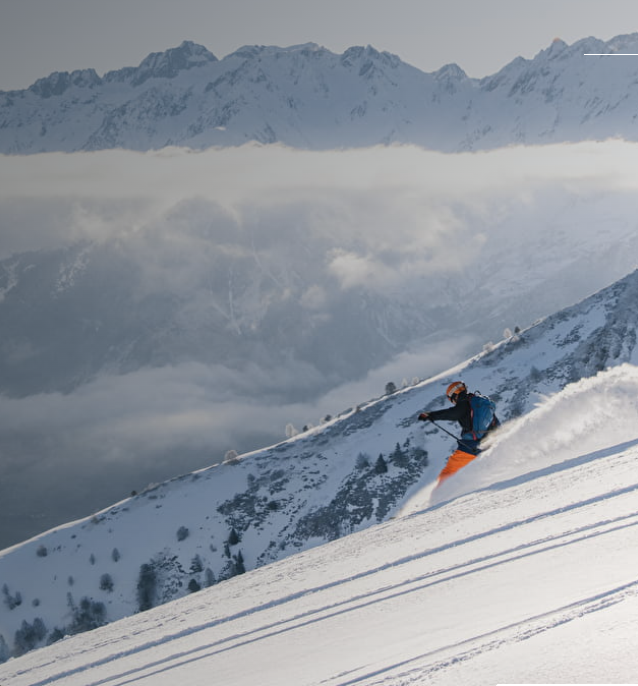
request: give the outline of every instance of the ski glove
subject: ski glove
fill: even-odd
[[[418,420],[421,421],[432,421],[428,413],[421,413],[420,415],[419,413]]]

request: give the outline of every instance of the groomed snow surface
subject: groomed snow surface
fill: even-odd
[[[0,667],[1,686],[152,684],[156,686],[205,686],[406,685],[468,686],[507,683],[638,683],[638,368],[626,364],[573,385],[540,403],[532,413],[503,427],[489,450],[435,493],[417,493],[396,519],[262,568],[179,600],[8,661]]]

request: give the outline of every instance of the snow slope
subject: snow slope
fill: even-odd
[[[498,414],[506,424],[499,433],[507,458],[486,460],[489,470],[483,478],[480,459],[437,493],[437,499],[498,481],[508,481],[529,470],[546,468],[548,460],[570,456],[582,440],[583,426],[603,437],[599,445],[587,438],[591,450],[608,447],[607,429],[621,442],[633,438],[626,435],[626,407],[633,412],[633,378],[615,377],[617,389],[601,408],[598,389],[574,401],[555,423],[551,402],[533,423],[506,423],[530,412],[542,395],[555,393],[576,379],[588,379],[604,368],[638,363],[636,333],[638,318],[638,271],[615,284],[439,376],[345,411],[338,417],[278,445],[160,484],[83,520],[60,527],[0,553],[0,659],[23,652],[158,605],[387,520],[398,512],[409,513],[423,509],[430,495],[421,490],[434,482],[454,441],[437,427],[417,422],[418,412],[441,406],[442,391],[452,378],[461,376],[472,390],[487,392],[497,402]]]
[[[12,660],[0,666],[0,683],[12,686],[126,684],[211,684],[301,686],[306,684],[477,685],[504,683],[629,683],[636,680],[638,660],[634,647],[638,624],[637,537],[633,534],[638,523],[638,368],[623,365],[572,385],[543,401],[529,414],[508,424],[490,450],[451,481],[436,504],[246,574],[199,593]]]
[[[436,502],[498,483],[512,483],[526,473],[550,469],[555,460],[563,461],[634,439],[635,386],[636,344],[638,271],[609,288],[515,336],[445,373],[391,395],[359,405],[318,427],[276,446],[167,482],[78,522],[72,522],[1,553],[0,658],[4,659],[188,595],[249,570],[258,568],[386,521],[398,512],[404,515],[422,511],[429,502],[429,491],[454,441],[437,427],[417,422],[418,412],[441,406],[443,389],[453,377],[462,377],[471,389],[487,392],[497,401],[498,413],[505,424],[493,449],[440,489]],[[528,416],[541,397],[560,391],[576,378],[585,380]],[[613,366],[603,393],[593,375]],[[385,469],[377,469],[380,457]]]

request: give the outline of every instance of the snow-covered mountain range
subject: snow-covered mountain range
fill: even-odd
[[[150,55],[137,66],[110,72],[101,77],[92,69],[52,74],[22,91],[0,92],[0,152],[12,154],[121,148],[145,150],[182,145],[197,149],[256,141],[313,149],[369,146],[378,144],[411,143],[442,151],[480,150],[508,145],[603,139],[618,136],[631,140],[638,139],[636,116],[638,97],[638,64],[634,58],[618,59],[590,56],[586,53],[637,53],[638,33],[603,41],[586,37],[570,46],[558,39],[531,60],[518,57],[494,75],[479,80],[470,78],[454,63],[428,74],[402,62],[399,57],[367,47],[352,47],[339,56],[313,43],[291,47],[247,46],[219,60],[203,46],[186,41],[176,48]]]
[[[161,604],[214,585],[226,579],[333,540],[423,507],[422,492],[437,476],[453,441],[434,426],[421,424],[415,419],[421,410],[441,406],[443,388],[453,378],[462,377],[470,388],[487,393],[497,402],[499,415],[505,424],[495,441],[509,446],[509,459],[524,473],[544,467],[540,456],[579,442],[583,431],[596,432],[601,421],[615,426],[615,415],[624,416],[616,400],[596,395],[573,409],[572,426],[556,427],[548,436],[520,433],[528,442],[521,446],[507,436],[510,422],[530,412],[542,396],[558,392],[570,384],[607,368],[638,363],[638,271],[605,290],[522,331],[459,366],[418,384],[347,410],[338,417],[271,448],[247,454],[147,490],[88,518],[59,528],[0,553],[3,602],[0,613],[5,658]],[[629,440],[619,427],[618,440]],[[587,446],[593,446],[597,438],[587,438]],[[467,486],[460,475],[456,483]]]
[[[636,141],[638,67],[632,58],[587,57],[584,52],[638,53],[638,34],[602,41],[555,42],[531,61],[518,58],[490,78],[471,80],[454,64],[429,75],[369,46],[336,55],[316,45],[244,48],[221,60],[193,42],[150,56],[138,66],[99,76],[92,70],[50,75],[23,91],[0,93],[1,210],[0,311],[0,451],[3,457],[1,536],[22,540],[41,510],[48,491],[84,512],[101,509],[116,478],[118,498],[135,488],[140,492],[88,518],[69,523],[0,553],[0,661],[52,642],[51,656],[65,655],[63,638],[133,615],[175,622],[173,611],[155,607],[176,599],[207,630],[217,622],[202,618],[215,602],[224,621],[259,613],[250,574],[266,577],[274,599],[280,592],[278,575],[292,575],[291,600],[308,595],[304,559],[326,569],[324,554],[343,556],[329,574],[342,576],[350,540],[363,542],[354,575],[383,584],[381,570],[400,564],[409,574],[430,575],[406,543],[389,545],[393,536],[411,538],[435,527],[441,553],[455,540],[444,519],[476,518],[477,526],[465,525],[465,542],[490,533],[494,518],[479,522],[484,506],[499,513],[498,532],[524,524],[521,490],[541,515],[551,474],[575,475],[569,503],[606,504],[619,493],[631,508],[632,489],[618,484],[635,455],[631,395],[637,362],[638,271],[570,308],[562,309],[637,267],[638,242],[631,144],[505,150],[477,155],[440,155],[387,144],[410,143],[446,152],[615,137]],[[253,445],[273,442],[273,408],[310,400],[394,359],[444,344],[448,357],[475,349],[517,323],[524,326],[464,364],[386,395],[321,418],[319,428],[287,426],[288,442],[221,461],[222,427],[240,420]],[[495,486],[497,498],[476,494],[431,513],[429,488],[452,444],[452,438],[415,420],[419,410],[441,406],[444,385],[455,376],[496,399],[504,426],[491,451],[438,493],[445,498]],[[588,582],[570,604],[556,610],[548,593],[533,618],[499,611],[500,629],[481,623],[485,634],[459,634],[458,646],[480,654],[484,635],[509,645],[599,606]],[[112,164],[117,176],[129,165],[152,173],[170,159],[170,183],[158,175],[158,204],[138,177],[133,193],[82,185],[84,178]],[[0,682],[48,683],[52,670],[29,656],[0,668]],[[128,467],[152,460],[155,473],[171,475],[192,456],[208,467],[162,483],[130,482]],[[222,148],[252,141],[317,150],[380,145],[363,164],[352,152],[302,152],[277,146],[248,146],[221,164]],[[165,640],[138,618],[128,625],[161,650],[198,630],[191,623]],[[29,155],[54,151],[153,150],[166,147],[217,148],[196,155],[174,148],[162,154]],[[365,649],[334,663],[335,674],[351,673],[352,684],[377,678],[353,672],[369,659]],[[105,656],[57,668],[61,679],[114,662],[109,638]],[[423,649],[399,654],[392,648],[379,669],[393,674],[406,661],[424,662]],[[267,166],[274,151],[295,176],[295,182]],[[271,186],[250,184],[252,166],[274,176]],[[187,157],[197,158],[178,193],[176,178]],[[602,516],[573,525],[597,531],[612,522]],[[301,614],[330,611],[331,602],[297,608]],[[133,644],[112,648],[131,657],[147,650]],[[225,204],[224,194],[246,181],[246,191]],[[398,158],[418,182],[399,181]],[[617,598],[632,585],[614,572]],[[556,521],[556,541],[574,535]],[[470,567],[477,559],[458,557],[449,564]],[[442,628],[435,620],[428,635],[435,643]],[[622,467],[614,476],[604,469],[616,458]],[[452,663],[466,661],[466,653],[452,650]],[[388,548],[381,560],[367,545]],[[426,678],[448,665],[435,661]],[[510,509],[495,506],[503,491]],[[137,666],[117,672],[124,682]],[[584,482],[594,472],[598,490]],[[485,182],[497,170],[497,188]],[[534,318],[559,312],[528,328]],[[248,589],[244,606],[234,595]],[[425,634],[407,634],[415,645]]]

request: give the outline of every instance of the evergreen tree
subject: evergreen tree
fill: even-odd
[[[197,554],[192,558],[190,570],[192,574],[197,574],[203,572],[203,564],[200,556]]]
[[[215,585],[216,581],[215,576],[213,572],[210,568],[206,568],[205,573],[205,583],[206,587],[210,587],[214,585]]]
[[[153,607],[157,589],[157,579],[155,570],[152,565],[145,563],[141,565],[137,586],[137,597],[139,610],[144,611]]]
[[[237,575],[244,574],[246,570],[245,569],[244,560],[241,551],[238,551],[237,555],[234,556],[234,573]]]
[[[407,454],[401,448],[400,444],[397,442],[394,450],[390,457],[390,461],[397,466],[403,467],[407,465]]]
[[[10,656],[10,651],[8,646],[5,640],[3,635],[0,635],[0,664],[8,660]]]
[[[387,464],[382,454],[380,454],[375,464],[374,470],[376,474],[383,474],[388,472]]]
[[[357,456],[355,465],[358,470],[363,470],[368,468],[370,464],[369,457],[364,453],[360,452]]]

